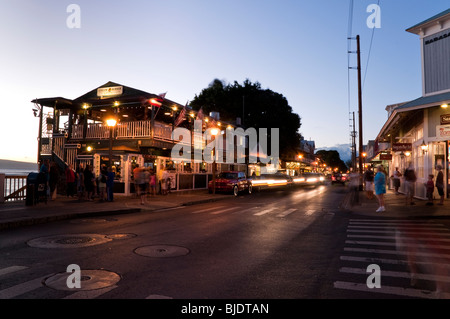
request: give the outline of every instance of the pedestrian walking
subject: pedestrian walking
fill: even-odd
[[[52,201],[56,199],[57,195],[57,186],[59,182],[60,176],[59,169],[58,165],[54,162],[52,162],[51,166],[50,164],[49,176],[50,196],[50,198]]]
[[[95,177],[92,171],[92,169],[91,165],[86,165],[86,167],[84,170],[84,178],[85,188],[87,196],[87,200],[92,201],[93,201],[93,197],[95,184]]]
[[[99,176],[97,177],[97,181],[99,192],[99,197],[102,202],[106,200],[106,192],[107,174],[106,165],[102,165],[101,167]]]
[[[432,174],[430,174],[426,183],[424,183],[424,184],[426,188],[426,194],[428,201],[426,205],[429,206],[430,206],[434,205],[433,200],[433,195],[435,186],[434,181],[434,175]]]
[[[66,183],[66,191],[67,197],[73,197],[75,196],[76,180],[76,175],[71,164],[69,164],[65,171]]]
[[[393,178],[393,182],[396,196],[397,195],[399,195],[399,189],[401,185],[401,179],[400,179],[402,175],[398,167],[396,167],[392,177]]]
[[[404,173],[405,183],[406,201],[406,205],[415,205],[414,201],[413,200],[415,193],[415,183],[417,179],[414,169],[411,162],[410,162],[407,169],[406,169]]]
[[[358,172],[354,171],[350,174],[350,184],[349,184],[351,195],[351,201],[352,207],[355,203],[359,203],[359,193],[360,179],[360,175]]]
[[[114,195],[113,197],[114,191],[113,192],[114,185],[115,173],[114,172],[112,168],[113,167],[108,167],[107,170],[107,179],[106,183],[107,193],[107,201],[112,202],[114,199]]]
[[[156,195],[156,175],[154,171],[152,170],[150,173],[150,194],[152,195]]]
[[[377,170],[377,172],[374,178],[374,184],[375,194],[377,198],[379,203],[379,208],[375,211],[378,212],[384,212],[385,210],[385,205],[384,196],[386,192],[386,178],[383,167],[382,165],[378,165]]]
[[[85,192],[84,173],[83,165],[81,164],[80,163],[76,171],[77,179],[77,187],[78,199],[81,200],[84,198]]]
[[[371,200],[372,199],[374,198],[374,173],[372,169],[372,166],[369,166],[364,174],[364,177],[365,189],[367,196],[367,198]]]
[[[442,166],[440,165],[437,166],[438,173],[436,177],[436,181],[435,185],[438,191],[439,197],[440,195],[440,200],[438,204],[439,205],[443,205],[444,203],[444,176],[442,170]]]

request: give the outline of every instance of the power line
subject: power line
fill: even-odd
[[[365,70],[364,75],[363,85],[362,86],[363,90],[364,90],[367,73],[372,47],[373,42],[374,34],[376,28],[374,27],[373,26],[372,31],[371,38],[369,48],[367,61]],[[378,0],[378,2],[377,4],[379,9],[380,5],[380,0]],[[378,9],[377,16],[381,13],[379,11]]]

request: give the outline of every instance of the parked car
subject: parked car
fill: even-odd
[[[231,193],[235,196],[238,196],[241,192],[245,191],[251,194],[253,188],[251,180],[248,180],[244,172],[232,171],[226,171],[220,173],[215,180],[215,192],[220,192]],[[214,187],[214,182],[212,179],[208,184],[208,189],[209,193],[213,193]]]
[[[331,182],[332,184],[336,184],[336,183],[345,185],[345,184],[348,180],[348,176],[345,174],[339,173],[335,173],[332,175]]]

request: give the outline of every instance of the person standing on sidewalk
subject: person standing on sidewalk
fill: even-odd
[[[109,202],[113,202],[114,200],[114,195],[113,197],[114,191],[114,184],[115,174],[111,166],[110,165],[107,169],[107,178],[106,182],[107,196],[107,201]]]
[[[435,186],[434,181],[434,175],[432,174],[430,174],[428,178],[428,180],[425,184],[426,190],[426,194],[428,201],[426,205],[429,206],[430,206],[434,205],[433,200],[433,195]]]
[[[399,170],[397,166],[393,174],[393,182],[396,196],[397,195],[399,195],[399,189],[401,185],[401,183],[400,178],[402,175]]]
[[[405,181],[406,203],[406,205],[415,205],[414,201],[413,200],[415,193],[415,183],[417,179],[414,169],[411,162],[410,162],[408,167],[405,171],[404,173]]]
[[[436,177],[436,183],[435,185],[438,191],[439,197],[440,195],[440,200],[438,204],[439,205],[443,205],[444,203],[444,178],[441,165],[438,165],[437,167],[438,173]]]
[[[377,198],[379,203],[379,208],[375,211],[378,212],[383,212],[385,211],[385,207],[384,196],[386,192],[386,177],[382,165],[377,166],[377,172],[374,178],[374,182],[375,194]]]
[[[66,191],[67,197],[73,197],[75,196],[76,178],[75,171],[74,173],[73,168],[71,164],[69,164],[65,171],[66,181],[67,189]]]
[[[365,189],[367,196],[367,198],[371,200],[374,196],[374,173],[371,166],[369,166],[364,174],[364,177]]]

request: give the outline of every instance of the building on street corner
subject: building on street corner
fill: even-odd
[[[383,161],[388,168],[389,176],[391,176],[397,166],[401,173],[411,162],[416,172],[417,178],[415,185],[415,193],[417,197],[426,199],[426,191],[424,185],[429,174],[437,175],[437,167],[442,166],[446,183],[444,189],[446,198],[449,197],[450,187],[450,94],[450,10],[449,9],[405,30],[420,37],[422,77],[422,95],[414,100],[387,106],[388,118],[378,134],[374,147],[375,161]],[[399,190],[403,192],[404,182]],[[439,197],[436,192],[435,196]]]

